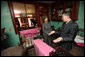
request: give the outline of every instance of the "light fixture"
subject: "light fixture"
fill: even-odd
[[[20,14],[21,12],[17,10],[14,10],[15,15],[16,14]]]

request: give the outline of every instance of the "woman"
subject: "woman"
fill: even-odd
[[[51,46],[51,39],[49,37],[49,33],[50,33],[52,29],[51,28],[50,22],[48,22],[48,18],[45,16],[43,17],[44,23],[42,25],[43,34],[44,38],[44,42]]]

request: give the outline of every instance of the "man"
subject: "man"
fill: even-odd
[[[78,31],[78,27],[77,23],[73,22],[70,18],[70,14],[68,13],[63,13],[62,18],[63,22],[65,22],[62,26],[60,33],[58,30],[57,32],[53,31],[48,34],[50,35],[54,33],[59,34],[61,34],[59,35],[61,36],[56,39],[52,41],[55,43],[62,42],[62,43],[61,47],[65,48],[67,50],[71,50],[72,48],[72,42],[74,41],[74,37],[75,38]]]

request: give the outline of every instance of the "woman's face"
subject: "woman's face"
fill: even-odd
[[[47,17],[43,20],[46,22],[48,22],[48,18]]]

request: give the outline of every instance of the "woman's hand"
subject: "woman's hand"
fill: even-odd
[[[50,35],[54,33],[55,33],[55,31],[51,31],[48,35]]]

